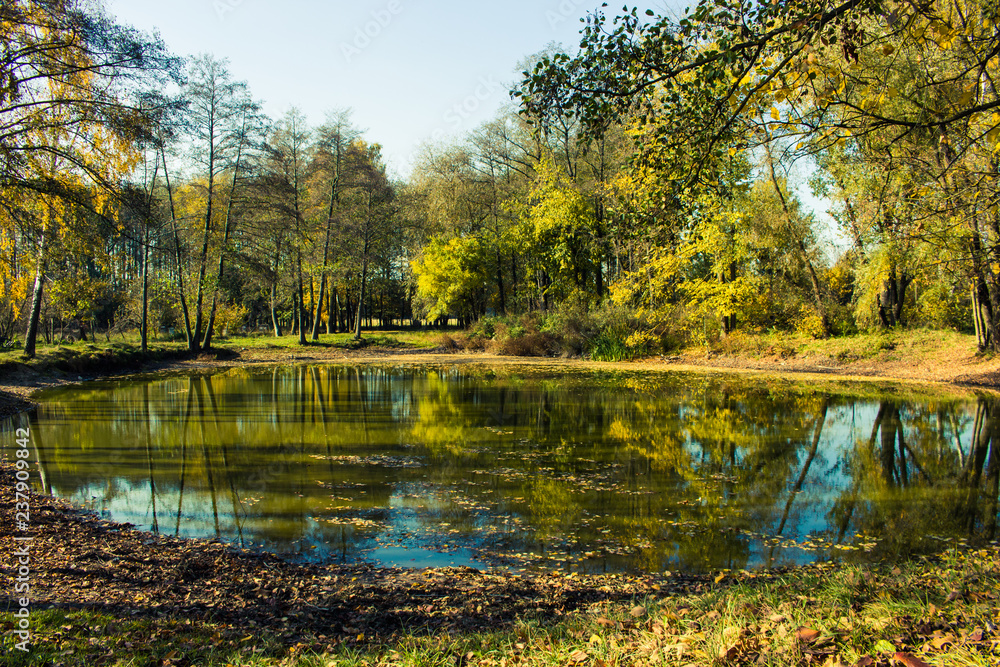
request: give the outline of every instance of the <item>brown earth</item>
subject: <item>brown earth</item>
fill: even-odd
[[[30,494],[30,527],[17,533],[17,539],[30,538],[31,598],[34,609],[90,610],[132,619],[210,619],[242,637],[249,630],[275,633],[288,641],[316,642],[316,631],[321,628],[328,640],[357,642],[384,639],[411,628],[468,632],[501,629],[527,617],[552,618],[592,605],[638,598],[701,592],[720,585],[709,576],[680,574],[642,575],[579,575],[575,574],[483,572],[469,568],[404,569],[356,565],[295,565],[268,554],[247,551],[213,540],[178,538],[135,530],[131,525],[110,522],[50,496]],[[15,466],[0,460],[0,516],[14,516]],[[26,542],[15,542],[15,531],[0,533],[0,551],[10,554]],[[14,578],[14,567],[0,566],[0,580]]]

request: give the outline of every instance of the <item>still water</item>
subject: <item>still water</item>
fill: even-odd
[[[294,560],[331,563],[369,561],[384,565],[543,568],[595,572],[667,570],[697,572],[795,564],[817,560],[897,558],[959,541],[997,539],[1000,403],[970,394],[941,394],[911,388],[670,373],[633,373],[516,367],[378,366],[288,366],[100,382],[44,392],[37,397],[42,407],[30,418],[42,490],[144,530],[183,536],[216,537],[244,547],[268,550]]]

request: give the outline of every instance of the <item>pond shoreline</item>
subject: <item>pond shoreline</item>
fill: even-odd
[[[733,665],[786,664],[924,665],[908,661],[918,655],[959,665],[978,665],[1000,657],[1000,631],[993,616],[1000,588],[1000,544],[977,550],[955,549],[939,557],[897,564],[849,565],[815,564],[791,568],[698,575],[667,573],[651,575],[483,572],[469,568],[405,569],[355,565],[297,565],[273,555],[244,550],[217,540],[185,539],[143,532],[128,524],[113,523],[50,496],[30,495],[30,527],[17,537],[29,537],[33,657],[20,664],[109,665],[127,655],[144,665],[229,665],[253,658],[254,664],[310,667],[317,664],[381,665],[442,664],[493,667],[500,665],[629,665],[638,657],[655,663],[675,653],[691,664],[723,663]],[[0,459],[0,515],[14,514],[15,465]],[[22,544],[7,530],[0,537],[0,549],[12,554]],[[8,655],[15,639],[8,631],[0,637]],[[12,628],[13,611],[0,612],[3,625]],[[14,568],[5,562],[0,570],[11,583]]]
[[[412,626],[480,631],[511,622],[527,613],[553,618],[595,603],[627,598],[700,592],[721,585],[708,575],[598,575],[551,573],[516,573],[458,567],[408,569],[375,566],[369,564],[337,565],[296,564],[269,553],[244,549],[217,539],[182,538],[142,531],[130,524],[110,521],[61,499],[46,495],[30,494],[30,529],[17,535],[31,538],[32,605],[38,609],[68,606],[75,608],[142,608],[148,617],[175,614],[250,621],[260,626],[324,625],[336,636],[390,636]],[[0,458],[0,512],[5,518],[14,514],[15,465]],[[0,551],[12,554],[17,547],[13,531],[0,536]]]
[[[33,408],[32,394],[42,389],[76,384],[87,381],[159,372],[196,371],[246,366],[319,363],[487,364],[587,368],[603,370],[721,373],[734,373],[797,379],[822,378],[829,381],[883,382],[890,381],[938,386],[944,390],[1000,392],[1000,360],[950,350],[938,359],[917,354],[913,357],[837,363],[825,357],[800,356],[755,358],[717,354],[700,350],[689,350],[679,355],[620,362],[598,362],[580,359],[500,356],[483,352],[450,352],[440,348],[433,349],[365,348],[354,350],[320,344],[300,348],[266,347],[233,349],[223,346],[206,353],[194,355],[175,350],[150,355],[138,364],[134,354],[122,359],[110,354],[96,363],[85,364],[79,371],[30,362],[4,365],[0,370],[0,417],[11,416]]]

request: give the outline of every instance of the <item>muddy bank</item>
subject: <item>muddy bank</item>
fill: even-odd
[[[595,362],[579,359],[525,358],[466,352],[450,353],[441,348],[429,350],[373,347],[354,350],[328,345],[316,345],[303,348],[271,346],[248,348],[223,348],[194,355],[175,349],[156,350],[144,355],[128,350],[90,348],[55,362],[10,362],[0,365],[0,417],[16,414],[32,407],[31,396],[36,390],[97,379],[163,371],[177,371],[293,363],[380,362],[458,364],[489,363],[516,365],[635,370],[676,370],[765,374],[794,378],[821,375],[828,379],[900,381],[1000,390],[1000,358],[981,357],[970,351],[951,348],[897,358],[842,362],[820,355],[806,356],[749,358],[693,350],[671,357],[659,356],[632,362]]]
[[[694,575],[645,576],[611,575],[512,574],[508,571],[484,572],[468,568],[403,569],[368,566],[307,566],[290,564],[273,555],[250,552],[216,541],[178,538],[139,531],[129,525],[108,522],[50,496],[31,495],[29,528],[0,535],[0,550],[9,554],[16,548],[15,537],[31,537],[32,608],[86,609],[143,618],[195,618],[278,632],[295,640],[320,627],[330,636],[356,639],[360,633],[370,638],[387,638],[408,628],[470,632],[496,630],[526,617],[553,618],[596,604],[641,597],[699,592],[718,585],[711,578]],[[14,516],[14,466],[0,461],[0,516]],[[12,580],[15,572],[6,562],[1,572]]]

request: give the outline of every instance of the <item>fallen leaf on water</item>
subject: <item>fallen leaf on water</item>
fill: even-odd
[[[898,652],[893,655],[893,660],[902,664],[908,667],[932,667],[925,662],[908,653]]]

